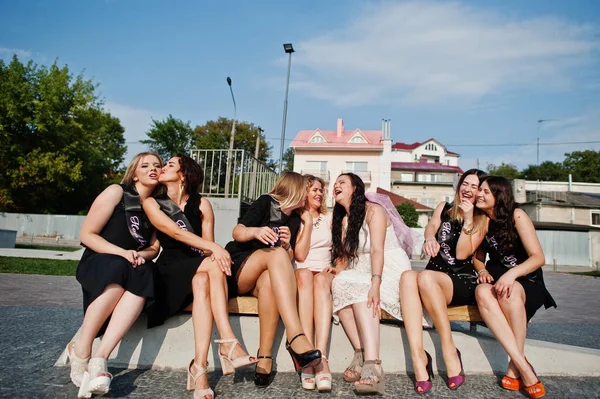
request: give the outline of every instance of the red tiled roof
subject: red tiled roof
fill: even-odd
[[[300,130],[290,145],[290,147],[337,147],[342,146],[350,148],[356,147],[359,148],[383,148],[382,139],[382,134],[381,130],[362,130],[358,129],[352,130],[345,130],[338,138],[336,130],[324,130],[317,129],[313,130]],[[358,130],[367,141],[366,143],[348,143],[348,142]],[[319,143],[310,143],[309,140],[318,132],[327,142]]]
[[[452,155],[460,156],[461,155],[455,152],[449,151],[448,151],[446,147],[434,138],[429,139],[422,142],[415,142],[411,144],[403,143],[399,142],[395,143],[392,145],[392,149],[401,150],[412,150],[420,146],[421,145],[430,141],[435,141],[436,143],[444,148],[447,154]]]
[[[394,170],[420,171],[433,172],[451,172],[463,174],[463,170],[458,166],[454,166],[444,165],[439,163],[419,162],[391,162],[391,169]]]
[[[391,192],[378,187],[377,189],[377,193],[384,194],[388,196],[391,200],[394,206],[396,206],[402,203],[408,202],[413,204],[416,210],[427,211],[433,211],[434,209],[421,204],[417,202]]]

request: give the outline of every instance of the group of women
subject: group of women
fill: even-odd
[[[67,345],[72,381],[79,388],[79,398],[109,392],[112,376],[107,369],[108,357],[142,311],[147,313],[148,327],[158,326],[193,303],[194,355],[188,370],[187,390],[194,390],[194,398],[214,398],[206,373],[213,320],[219,333],[219,357],[223,374],[231,374],[237,368],[255,364],[254,383],[259,386],[269,385],[273,378],[273,342],[280,317],[285,325],[286,345],[305,390],[331,391],[332,378],[326,355],[333,313],[337,315],[354,349],[354,358],[342,376],[360,393],[385,393],[385,377],[380,358],[380,319],[382,310],[405,324],[415,376],[415,391],[422,395],[431,389],[433,374],[431,357],[423,348],[424,309],[439,333],[449,389],[457,389],[465,380],[460,352],[453,341],[446,307],[478,303],[483,319],[511,358],[501,385],[508,390],[525,390],[532,399],[544,396],[545,390],[523,353],[527,322],[541,306],[556,306],[544,284],[541,268],[545,259],[530,218],[515,205],[510,183],[501,177],[487,176],[479,170],[469,170],[460,177],[453,202],[438,205],[425,231],[424,252],[431,257],[425,271],[412,271],[409,258],[413,245],[410,232],[386,196],[365,192],[364,182],[351,172],[340,175],[333,186],[335,204],[331,217],[325,208],[325,183],[319,178],[285,171],[270,192],[258,198],[234,228],[231,241],[224,248],[214,242],[214,216],[210,202],[198,193],[203,180],[203,169],[187,155],[176,155],[164,165],[156,153],[142,153],[133,158],[120,185],[111,185],[94,200],[79,236],[86,249],[76,273],[83,290],[84,318],[78,340]],[[228,320],[228,298],[247,294],[258,298],[260,341],[257,356],[249,355],[239,343]],[[102,334],[101,343],[92,355],[92,341]]]

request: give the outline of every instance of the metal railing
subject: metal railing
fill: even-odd
[[[371,181],[371,172],[369,171],[363,171],[347,170],[343,170],[342,173],[351,173],[355,174],[360,177],[363,181],[365,183],[370,183]]]
[[[546,202],[568,202],[568,192],[548,191],[526,191],[526,202],[539,202],[537,201]]]
[[[322,179],[326,182],[330,182],[330,173],[328,170],[310,169],[302,169],[300,173],[303,175],[312,175],[316,177],[318,177]]]
[[[244,150],[230,150],[193,149],[190,156],[203,167],[205,175],[200,194],[210,197],[238,198],[243,201],[252,202],[261,195],[271,190],[277,179],[276,172]],[[228,187],[226,187],[226,175],[229,163],[231,176]],[[228,163],[228,154],[230,154],[230,162]]]

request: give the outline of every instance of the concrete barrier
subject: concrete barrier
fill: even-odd
[[[141,316],[121,343],[112,354],[109,364],[118,367],[134,368],[177,369],[185,370],[194,355],[193,342],[193,329],[190,315],[184,314],[172,318],[163,326],[147,330],[145,316]],[[525,352],[529,360],[535,367],[538,374],[543,375],[587,376],[600,376],[600,350],[557,344],[534,340],[527,340]],[[488,374],[505,372],[508,362],[507,355],[495,339],[477,333],[453,332],[453,337],[457,346],[461,350],[465,372],[469,374]],[[381,357],[385,372],[402,373],[413,372],[405,330],[395,324],[381,324]],[[333,325],[330,339],[329,363],[333,372],[343,372],[352,359],[353,351],[340,325]],[[258,317],[250,316],[230,315],[233,331],[250,354],[255,354],[258,348]],[[294,371],[291,359],[285,348],[285,335],[281,322],[275,338],[274,353],[278,371],[285,372]],[[442,359],[440,339],[434,329],[424,331],[424,348],[432,355],[436,372],[445,372],[445,366]],[[216,355],[218,348],[213,342],[209,354],[209,370],[220,369],[220,364]],[[63,352],[55,365],[65,365],[66,353]],[[215,327],[213,329],[213,340],[218,338]]]

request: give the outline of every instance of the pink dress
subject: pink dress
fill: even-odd
[[[326,267],[331,266],[331,248],[332,244],[331,221],[331,216],[320,214],[318,218],[313,221],[313,227],[310,240],[310,247],[309,252],[304,262],[299,262],[295,261],[294,265],[295,269],[299,269],[306,268],[314,272],[321,272]],[[302,226],[300,231],[302,231],[303,226]]]

